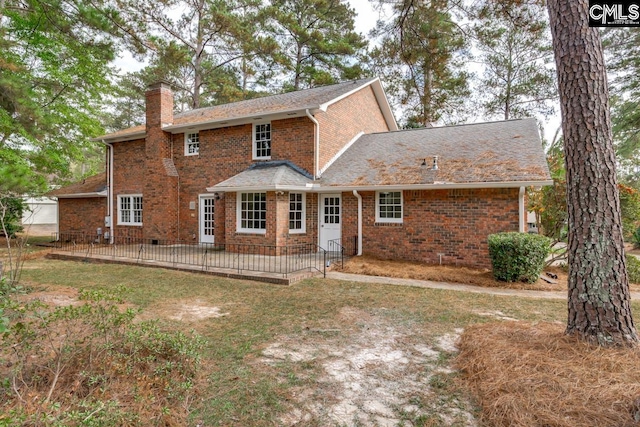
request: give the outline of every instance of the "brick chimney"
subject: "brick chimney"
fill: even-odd
[[[173,121],[173,95],[170,85],[166,82],[159,82],[149,86],[145,95],[146,105],[145,175],[143,198],[143,235],[145,239],[163,240],[178,239],[177,220],[178,204],[177,183],[177,174],[169,173],[166,164],[172,163],[172,134],[163,130],[163,126],[171,125]]]
[[[149,126],[166,125],[172,124],[173,120],[173,94],[170,84],[164,81],[160,81],[149,86],[145,94],[146,106],[146,117],[147,131]]]

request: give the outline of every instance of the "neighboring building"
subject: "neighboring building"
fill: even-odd
[[[25,200],[26,208],[23,213],[22,218],[22,224],[25,226],[30,226],[34,225],[41,226],[56,226],[58,214],[56,200],[46,197],[27,197]]]
[[[358,242],[358,252],[386,258],[489,267],[487,234],[504,231],[525,231],[525,187],[548,185],[551,181],[535,119],[399,131],[379,79],[372,78],[173,114],[173,97],[169,86],[163,83],[152,85],[146,95],[146,124],[110,134],[97,139],[107,146],[107,174],[87,179],[84,183],[51,192],[60,200],[60,231],[100,231],[110,243],[122,238],[139,237],[156,241],[173,240],[222,244],[248,244],[282,246],[311,243],[327,249],[329,241]]]

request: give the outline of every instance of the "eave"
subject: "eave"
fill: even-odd
[[[218,188],[214,186],[207,188],[207,191],[212,193],[261,191],[285,191],[308,192],[323,193],[361,191],[389,191],[412,190],[434,190],[496,188],[540,187],[553,185],[553,180],[540,180],[538,181],[515,181],[493,182],[446,183],[420,184],[391,185],[331,186],[322,185],[318,183],[305,186],[277,186],[272,185],[266,186],[255,185],[257,186],[229,187]]]

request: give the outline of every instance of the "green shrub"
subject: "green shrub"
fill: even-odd
[[[635,248],[640,248],[640,227],[638,227],[635,231],[632,236],[632,242]]]
[[[640,259],[630,254],[626,254],[626,262],[629,281],[631,283],[640,284]]]
[[[533,234],[513,232],[488,235],[488,243],[493,269],[493,275],[497,280],[510,282],[519,281],[532,283],[537,280],[544,267],[544,262],[550,251],[551,240],[544,236]]]
[[[0,197],[0,215],[3,215],[0,219],[0,235],[6,234],[10,237],[14,237],[17,232],[24,231],[21,222],[23,213],[26,208],[26,204],[21,198],[11,197]]]

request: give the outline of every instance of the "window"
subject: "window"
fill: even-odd
[[[266,193],[240,193],[238,199],[237,218],[238,232],[266,234]]]
[[[199,153],[199,133],[185,133],[185,156],[198,155]]]
[[[290,233],[305,233],[305,193],[289,193],[289,229]]]
[[[143,201],[142,195],[123,195],[118,197],[118,225],[142,225],[142,217]]]
[[[376,222],[392,222],[401,223],[403,217],[402,196],[402,192],[398,191],[398,192],[377,192],[376,209]]]
[[[262,124],[258,124],[254,125],[253,146],[253,159],[269,159],[271,156],[271,127],[270,123],[266,123]]]

